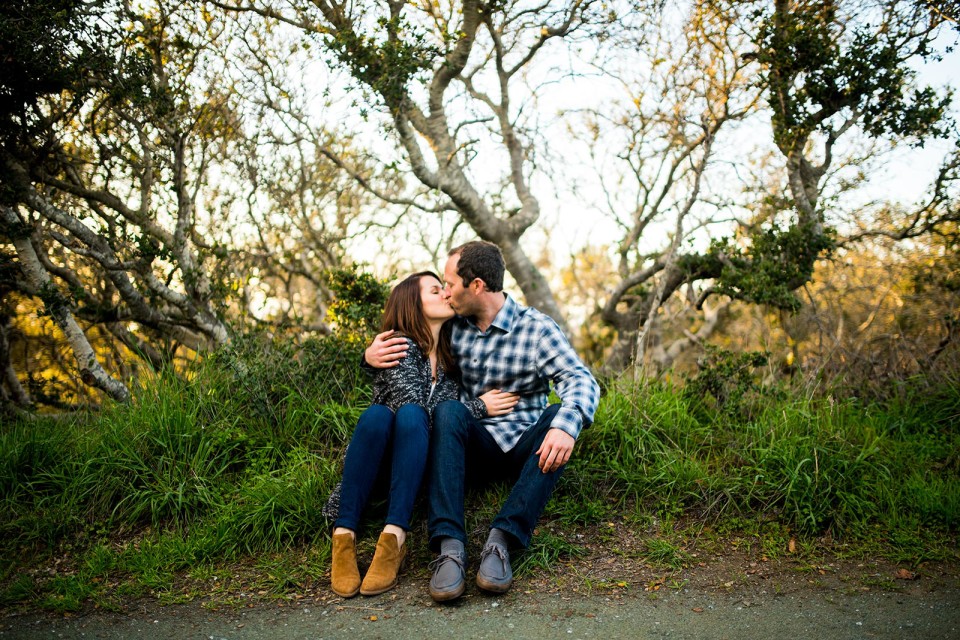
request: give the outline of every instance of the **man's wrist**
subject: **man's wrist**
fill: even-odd
[[[551,425],[551,428],[558,429],[570,436],[576,441],[582,428],[582,424],[575,418],[580,417],[579,411],[574,410],[570,411],[574,415],[565,415],[565,408],[561,408]]]

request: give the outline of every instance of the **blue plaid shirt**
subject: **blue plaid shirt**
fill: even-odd
[[[481,422],[504,452],[511,450],[524,432],[536,422],[546,407],[551,380],[563,404],[551,425],[577,438],[582,428],[592,423],[600,395],[599,386],[587,367],[581,361],[557,324],[548,316],[533,308],[520,305],[505,294],[505,304],[484,333],[468,318],[458,317],[453,321],[452,348],[461,370],[464,393],[474,399],[490,390],[497,389],[520,394],[520,400],[515,409],[506,415],[484,418]]]

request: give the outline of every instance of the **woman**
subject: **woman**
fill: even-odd
[[[458,398],[457,368],[450,349],[449,328],[443,324],[455,314],[443,297],[443,284],[433,272],[420,272],[408,277],[392,290],[385,307],[381,331],[395,331],[407,338],[409,349],[396,368],[377,370],[374,384],[373,403],[360,417],[346,454],[338,513],[333,529],[331,588],[339,596],[375,595],[393,588],[406,551],[405,541],[413,506],[425,469],[429,439],[429,417],[438,402]],[[371,565],[361,582],[356,555],[356,532],[376,477],[384,460],[390,464],[390,483],[386,524],[379,538]],[[505,406],[502,399],[494,404],[487,395],[465,403],[477,418],[508,413],[516,402]]]

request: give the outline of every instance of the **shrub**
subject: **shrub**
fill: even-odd
[[[735,417],[749,417],[751,408],[755,406],[762,389],[756,378],[755,369],[764,366],[768,363],[768,354],[764,352],[751,352],[737,353],[709,345],[705,354],[698,362],[699,372],[689,380],[684,390],[684,394],[712,406],[718,410]]]

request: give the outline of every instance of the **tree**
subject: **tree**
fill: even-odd
[[[265,297],[275,295],[270,279],[297,268],[318,280],[326,266],[340,266],[339,234],[317,234],[313,241],[279,252],[264,221],[274,222],[278,208],[288,217],[293,203],[302,215],[284,233],[291,237],[318,232],[318,223],[339,207],[335,217],[347,219],[355,209],[349,189],[341,189],[343,206],[323,201],[332,180],[306,186],[318,174],[335,175],[336,165],[316,159],[311,166],[295,157],[292,183],[282,174],[291,148],[277,132],[292,125],[264,115],[285,107],[264,103],[270,97],[264,90],[259,111],[239,82],[251,74],[263,81],[264,69],[245,68],[245,77],[231,48],[244,41],[233,31],[238,25],[186,4],[161,1],[134,6],[118,1],[33,0],[4,5],[2,56],[20,61],[4,79],[0,167],[3,171],[0,237],[4,240],[0,287],[40,301],[70,344],[82,380],[120,401],[130,396],[120,370],[103,367],[104,346],[90,336],[108,335],[126,348],[126,357],[139,357],[155,368],[164,367],[180,349],[199,351],[223,345],[230,339],[229,319],[242,317],[251,273],[260,278]],[[6,398],[22,403],[25,397],[11,382]],[[268,56],[273,42],[261,39],[260,56]],[[10,380],[11,359],[2,362]]]
[[[815,257],[834,243],[829,226],[832,214],[821,200],[825,180],[834,161],[834,151],[840,138],[856,129],[868,137],[906,140],[921,145],[928,138],[949,136],[951,127],[946,115],[952,96],[939,96],[933,88],[915,86],[916,73],[908,64],[913,58],[922,60],[935,55],[932,42],[943,23],[938,12],[913,2],[860,3],[776,1],[771,9],[759,3],[750,17],[754,25],[756,51],[745,55],[760,62],[764,87],[772,113],[773,140],[786,161],[787,197],[778,206],[791,209],[796,216],[785,232],[764,233],[777,246],[789,250],[792,235],[806,242],[795,272],[773,281],[777,284],[772,301],[786,307],[797,304],[790,292],[807,279]],[[734,265],[721,277],[721,290],[763,301],[763,297]]]
[[[656,315],[679,287],[687,286],[692,296],[694,282],[711,276],[702,266],[693,265],[687,252],[692,238],[729,225],[731,215],[726,211],[736,193],[724,187],[727,159],[715,149],[731,146],[726,132],[757,111],[761,94],[752,77],[750,64],[737,55],[745,40],[736,28],[735,17],[700,5],[666,12],[645,12],[624,16],[609,48],[602,50],[594,64],[625,98],[586,110],[578,136],[586,148],[604,196],[597,208],[616,223],[621,235],[615,250],[618,280],[612,282],[599,315],[618,332],[616,341],[603,366],[610,372],[619,372],[636,359],[641,363]],[[655,339],[656,361],[667,367],[685,346],[708,338],[727,304],[708,308],[705,322],[691,331],[687,326],[672,345]],[[680,307],[674,313],[686,315]]]
[[[378,221],[366,213],[383,209],[374,205],[378,199],[361,187],[343,165],[365,172],[370,162],[350,144],[349,129],[342,135],[333,131],[336,125],[309,114],[318,107],[310,101],[323,101],[326,88],[319,82],[312,95],[302,86],[302,78],[311,76],[311,49],[287,38],[265,20],[242,18],[228,20],[234,33],[222,43],[222,59],[237,69],[233,90],[243,117],[244,133],[225,162],[233,179],[228,185],[214,185],[208,199],[227,215],[236,217],[243,223],[228,232],[234,270],[245,278],[237,291],[238,303],[229,315],[234,323],[278,329],[297,327],[309,331],[329,333],[328,306],[335,294],[329,283],[330,273],[349,264],[345,245],[352,239],[365,235]],[[382,180],[382,196],[388,198],[396,188]]]
[[[625,142],[618,157],[625,167],[615,173],[623,178],[606,192],[622,194],[622,184],[633,184],[634,201],[624,208],[622,199],[609,198],[611,211],[626,232],[619,248],[621,277],[603,310],[603,318],[618,329],[618,342],[609,363],[618,369],[644,353],[644,344],[662,304],[680,290],[699,309],[714,295],[791,310],[801,306],[795,291],[811,279],[816,262],[838,244],[839,201],[825,201],[824,190],[837,167],[853,161],[834,159],[841,140],[859,137],[918,143],[950,134],[947,110],[951,97],[917,85],[910,61],[935,55],[931,45],[943,22],[930,8],[907,2],[776,2],[740,3],[698,2],[686,14],[683,33],[664,41],[643,36],[648,65],[633,63],[628,69],[653,69],[647,77],[625,76],[620,79],[633,98],[630,111],[610,120]],[[744,172],[746,163],[722,137],[738,121],[752,122],[769,113],[769,133],[782,164],[782,172],[767,165],[764,179],[768,186],[759,191],[733,190],[720,185],[726,164]],[[941,207],[934,216],[919,216],[935,226],[951,219]],[[706,232],[712,239],[709,247],[697,242]],[[737,182],[737,173],[726,171],[726,182]],[[933,189],[941,193],[947,180],[940,179]],[[718,146],[727,150],[727,158],[716,158]],[[713,309],[700,329],[712,323]]]
[[[569,40],[604,19],[604,8],[590,0],[570,0],[533,5],[515,0],[494,3],[478,0],[444,3],[343,3],[333,0],[276,2],[253,0],[246,2],[211,2],[216,6],[235,12],[253,12],[268,19],[295,26],[309,36],[321,38],[337,63],[347,69],[366,93],[364,103],[382,109],[394,140],[403,152],[402,162],[423,188],[405,202],[427,214],[441,216],[453,210],[481,238],[498,244],[503,249],[506,264],[528,302],[565,324],[548,283],[521,246],[521,237],[540,217],[540,202],[531,185],[537,166],[535,92],[524,86],[535,63],[559,39]]]

